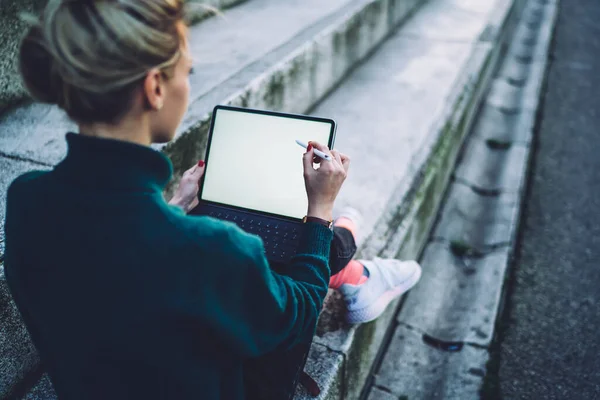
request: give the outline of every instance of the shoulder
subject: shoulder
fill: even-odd
[[[38,170],[28,172],[19,176],[11,182],[8,188],[7,193],[7,202],[12,198],[14,198],[25,195],[29,195],[24,192],[30,192],[29,188],[33,184],[38,181],[46,175],[47,175],[49,171],[36,171]]]
[[[11,188],[20,187],[29,183],[34,182],[38,180],[42,177],[48,174],[50,171],[33,170],[35,171],[30,171],[19,176],[13,180],[9,186],[9,192]]]

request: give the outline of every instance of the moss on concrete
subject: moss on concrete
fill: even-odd
[[[285,97],[285,86],[284,71],[277,71],[270,79],[266,87],[263,98],[265,104],[270,105],[271,110],[283,110],[284,101]]]
[[[174,172],[172,181],[167,186],[165,192],[165,197],[170,198],[184,171],[190,168],[203,158],[206,150],[208,138],[208,133],[210,126],[210,117],[201,121],[189,129],[179,137],[164,148],[163,151],[170,159],[173,165]]]
[[[352,346],[347,355],[346,364],[344,398],[353,399],[358,399],[379,349],[380,343],[374,343],[377,326],[382,323],[378,320],[361,325],[356,331]]]

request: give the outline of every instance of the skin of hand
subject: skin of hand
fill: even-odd
[[[330,151],[328,147],[317,142],[310,142],[306,152],[303,156],[304,174],[305,185],[309,202],[307,214],[309,216],[320,218],[328,221],[332,221],[333,205],[341,187],[346,178],[350,163],[349,157],[335,150]],[[317,149],[332,157],[332,161],[325,161],[314,155],[314,149]],[[315,163],[320,165],[318,168],[313,167]]]
[[[203,176],[205,169],[205,164],[201,160],[198,164],[184,172],[178,187],[169,203],[170,204],[180,207],[187,213],[197,206],[199,203],[198,197],[199,185],[199,181]]]

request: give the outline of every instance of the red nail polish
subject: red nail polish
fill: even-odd
[[[203,160],[199,160],[197,165],[200,167],[204,167],[205,163]]]
[[[307,152],[312,150],[313,147],[312,144],[308,144],[307,149],[306,148]]]

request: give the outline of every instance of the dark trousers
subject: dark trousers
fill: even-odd
[[[261,357],[247,360],[244,366],[244,376],[246,396],[248,400],[283,400],[292,398],[306,361],[312,340],[301,343],[288,350],[276,350]],[[344,228],[334,227],[334,235],[332,240],[329,260],[331,275],[337,274],[351,261],[357,250],[355,242],[351,232]],[[272,266],[275,271],[279,270],[278,266]]]
[[[339,227],[334,227],[334,235],[331,246],[330,251],[329,266],[330,264],[331,275],[334,275],[341,271],[353,258],[357,250],[356,244],[353,235],[348,229]]]

